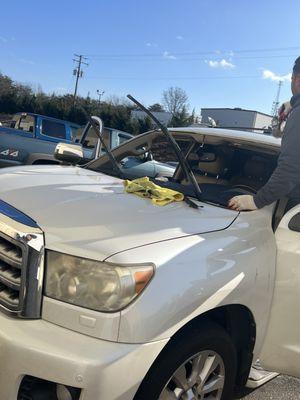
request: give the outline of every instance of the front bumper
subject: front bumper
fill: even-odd
[[[29,375],[54,382],[83,389],[80,400],[132,400],[141,382],[155,359],[167,342],[166,340],[142,344],[124,344],[105,341],[93,338],[77,333],[42,320],[24,320],[12,318],[0,313],[0,400],[16,400],[20,384],[25,375]]]

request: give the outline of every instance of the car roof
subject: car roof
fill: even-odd
[[[276,147],[280,148],[281,144],[281,139],[271,136],[259,133],[239,130],[231,129],[214,128],[206,127],[188,127],[184,128],[169,128],[170,132],[196,134],[208,136],[212,136],[229,140],[239,140],[244,141],[249,143],[250,142],[255,145],[256,144],[265,146]]]

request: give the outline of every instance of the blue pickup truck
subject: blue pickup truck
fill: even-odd
[[[54,157],[54,153],[57,143],[61,142],[68,143],[81,143],[84,151],[85,157],[82,161],[82,163],[92,160],[93,152],[97,139],[93,133],[88,127],[81,127],[74,123],[41,115],[30,113],[16,113],[8,126],[0,126],[0,167],[16,166],[26,164],[57,164],[58,162]],[[109,128],[105,128],[104,133],[108,147],[112,148],[133,137],[128,133]]]
[[[12,120],[8,126],[0,126],[0,167],[13,166],[24,164],[44,163],[53,161],[53,152],[58,142],[72,142],[75,133],[80,126],[70,122],[31,113],[18,113],[13,116]]]

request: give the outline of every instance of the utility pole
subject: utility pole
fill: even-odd
[[[279,101],[281,90],[281,86],[282,88],[283,81],[280,80],[278,83],[278,87],[276,96],[272,106],[271,115],[274,117],[278,116],[277,115],[279,105]]]
[[[106,91],[100,91],[98,88],[97,91],[96,91],[99,97],[98,102],[99,106],[101,102],[101,98],[105,92]]]
[[[79,78],[82,78],[83,75],[82,66],[83,65],[89,66],[87,65],[89,64],[84,61],[88,59],[82,55],[80,55],[74,54],[75,57],[77,57],[72,60],[77,64],[75,69],[73,71],[73,75],[76,76],[76,80],[74,93],[73,100],[73,107],[75,106],[77,93],[78,85]]]

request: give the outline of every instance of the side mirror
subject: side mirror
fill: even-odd
[[[64,143],[58,143],[55,149],[54,154],[54,158],[59,161],[72,164],[74,165],[79,163],[79,161],[84,157],[82,147],[81,145]]]
[[[294,215],[291,219],[288,226],[290,230],[298,232],[300,232],[300,213]]]

